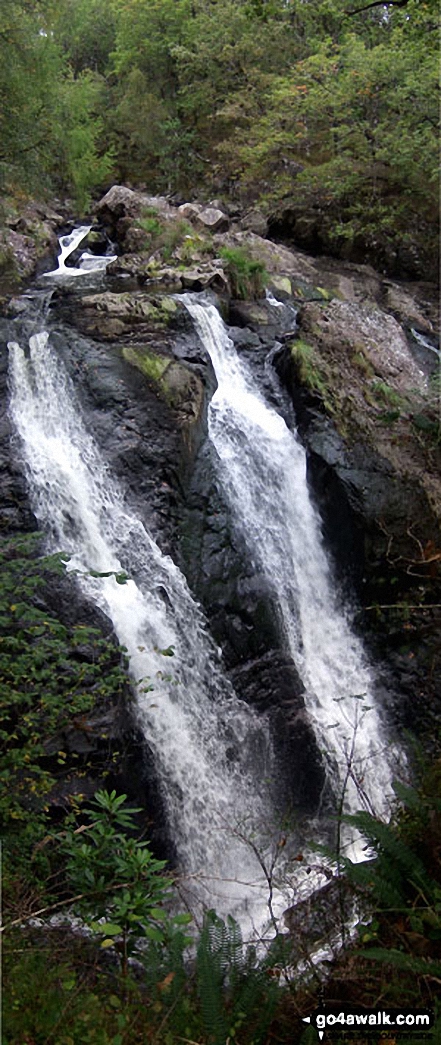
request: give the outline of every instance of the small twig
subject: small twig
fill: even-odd
[[[441,604],[409,604],[405,602],[390,604],[374,604],[363,608],[360,612],[377,610],[390,609],[415,610],[441,609]]]

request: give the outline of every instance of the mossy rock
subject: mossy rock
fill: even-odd
[[[312,284],[300,279],[292,278],[292,294],[294,298],[309,302],[313,301],[326,302],[330,300],[335,296],[334,292],[324,288],[312,285]]]
[[[136,347],[130,346],[124,346],[122,352],[124,358],[130,363],[135,366],[151,381],[157,383],[159,382],[165,371],[170,364],[170,359],[163,355],[155,352],[145,346],[140,346]]]
[[[192,425],[200,419],[202,412],[204,396],[204,388],[200,378],[181,363],[159,352],[154,351],[150,346],[124,346],[122,350],[123,357],[130,363],[138,368],[150,382],[154,384],[160,396],[177,416],[179,423],[183,425]]]

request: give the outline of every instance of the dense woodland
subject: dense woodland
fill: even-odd
[[[244,206],[255,202],[272,214],[291,202],[326,216],[331,250],[361,234],[372,238],[380,232],[410,246],[417,236],[434,239],[437,213],[438,38],[436,0],[399,0],[385,5],[351,0],[160,0],[8,0],[0,34],[0,178],[3,192],[59,193],[73,196],[79,209],[87,208],[91,194],[115,180],[161,192],[229,198]]]

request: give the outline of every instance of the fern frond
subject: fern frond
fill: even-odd
[[[441,980],[441,962],[419,957],[415,957],[406,953],[395,949],[377,948],[370,948],[359,952],[363,957],[388,964],[398,969],[409,972],[418,976],[427,976]]]
[[[214,911],[209,911],[206,916],[205,922],[200,935],[197,950],[197,987],[201,1008],[201,1013],[207,1033],[213,1041],[213,1045],[225,1045],[228,1035],[228,1027],[225,1012],[223,989],[225,976],[228,966],[225,951],[225,943],[226,931],[225,924],[216,915]]]

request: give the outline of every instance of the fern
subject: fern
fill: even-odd
[[[207,915],[199,941],[197,952],[197,987],[205,1029],[214,1045],[224,1045],[227,1040],[233,1045],[241,1028],[247,1027],[247,1039],[254,1045],[263,1045],[269,1025],[273,1017],[279,994],[277,982],[269,977],[267,963],[259,963],[254,947],[244,948],[240,927],[229,915],[226,924],[211,910]]]
[[[410,891],[422,892],[427,902],[433,899],[434,882],[427,873],[423,863],[417,854],[399,835],[396,825],[386,824],[364,811],[352,816],[343,818],[359,829],[378,854],[370,870],[369,864],[362,865],[357,872],[352,864],[346,861],[346,868],[352,880],[360,884],[364,881],[375,887],[376,901],[380,906],[400,908],[408,902]]]
[[[200,936],[197,951],[197,988],[201,1006],[201,1013],[207,1032],[213,1040],[213,1045],[224,1045],[228,1035],[228,1026],[224,1009],[223,988],[225,976],[228,969],[228,958],[226,942],[227,931],[224,923],[213,911],[209,911],[206,916],[205,922]]]
[[[414,956],[392,948],[373,947],[360,952],[363,957],[391,965],[398,969],[414,974],[413,975],[441,979],[441,962]]]

